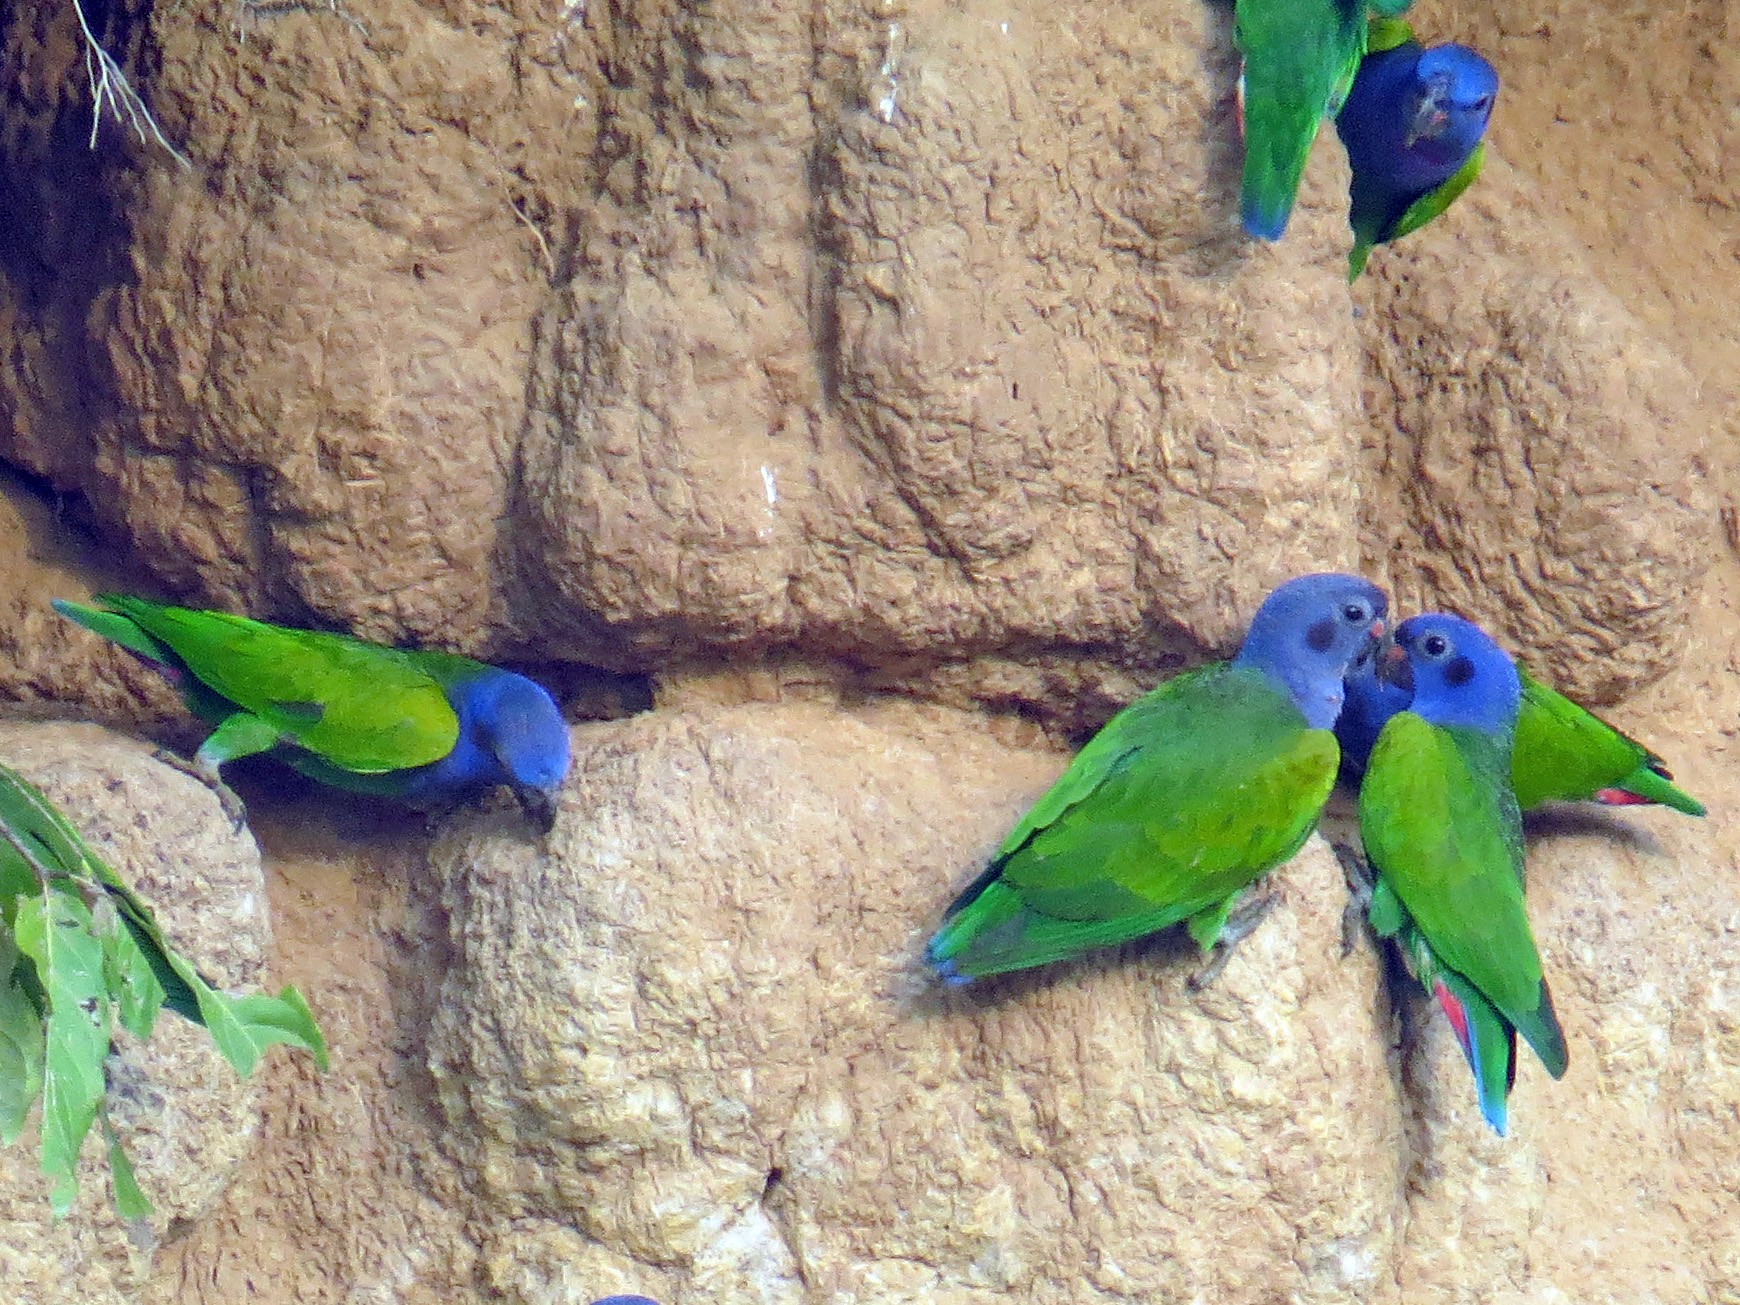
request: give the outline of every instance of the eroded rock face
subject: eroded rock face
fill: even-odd
[[[258,1086],[239,1081],[203,1031],[165,1011],[148,1045],[121,1034],[109,1067],[111,1115],[155,1209],[149,1228],[129,1235],[112,1210],[103,1140],[93,1131],[80,1166],[80,1201],[67,1221],[54,1224],[32,1134],[0,1154],[0,1221],[6,1226],[6,1290],[13,1299],[44,1305],[131,1301],[152,1270],[152,1250],[171,1225],[196,1225],[253,1150],[259,1130]],[[222,987],[259,987],[270,937],[260,859],[251,839],[235,832],[212,794],[196,781],[150,759],[143,747],[92,725],[0,723],[0,759],[40,786],[132,886],[151,902],[168,937]]]
[[[1277,1290],[1324,1302],[1373,1289],[1394,1257],[1394,1196],[1401,1182],[1398,1090],[1387,1059],[1387,1019],[1370,953],[1339,959],[1340,870],[1321,843],[1280,876],[1284,904],[1203,999],[1184,992],[1195,953],[1165,942],[1121,963],[1107,958],[946,997],[917,972],[916,953],[941,910],[1017,814],[1054,776],[1061,758],[996,745],[971,718],[886,712],[857,718],[825,707],[788,704],[660,714],[586,730],[559,827],[546,850],[487,820],[450,834],[434,851],[457,954],[430,1046],[454,1150],[485,1194],[495,1281],[519,1301],[569,1300],[540,1286],[562,1262],[575,1283],[730,1301],[1083,1300],[1101,1290],[1152,1299],[1270,1300]],[[1238,1238],[1204,1237],[1203,1227],[1236,1220]]]
[[[586,730],[557,832],[540,848],[505,820],[477,819],[452,829],[433,853],[456,953],[429,1047],[452,1152],[483,1200],[483,1257],[491,1284],[518,1302],[583,1301],[588,1290],[729,1301],[1085,1301],[1112,1294],[1152,1300],[1702,1300],[1734,1289],[1734,1231],[1712,1211],[1733,1189],[1740,1153],[1728,1126],[1740,1088],[1732,1025],[1732,884],[1704,870],[1704,827],[1668,813],[1554,812],[1534,822],[1532,911],[1573,1053],[1570,1074],[1554,1084],[1524,1050],[1508,1140],[1481,1120],[1468,1070],[1441,1015],[1410,982],[1384,977],[1368,942],[1341,956],[1342,876],[1320,840],[1272,878],[1282,902],[1206,995],[1185,990],[1195,954],[1175,940],[945,995],[916,973],[915,956],[942,909],[1062,760],[996,743],[970,717],[787,704],[666,712]]]

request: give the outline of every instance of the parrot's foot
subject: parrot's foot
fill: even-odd
[[[241,799],[221,778],[215,769],[204,765],[197,761],[190,761],[165,748],[155,748],[151,754],[155,760],[197,780],[214,793],[235,831],[240,832],[246,825],[246,811]]]
[[[1375,878],[1368,863],[1348,844],[1338,842],[1331,845],[1343,872],[1350,896],[1342,915],[1341,930],[1341,954],[1344,959],[1351,954],[1357,945],[1367,918],[1374,891]]]
[[[1259,897],[1243,901],[1228,916],[1215,944],[1213,957],[1186,981],[1190,992],[1202,992],[1216,982],[1237,946],[1257,928],[1278,902],[1278,893],[1270,892]]]

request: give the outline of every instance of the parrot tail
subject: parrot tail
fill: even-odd
[[[55,598],[51,604],[58,613],[93,632],[109,639],[150,662],[172,668],[179,664],[179,659],[169,647],[148,633],[128,616]]]
[[[1482,1115],[1500,1137],[1508,1135],[1508,1097],[1515,1078],[1515,1030],[1477,989],[1453,972],[1444,971],[1435,984],[1435,996],[1448,1019],[1472,1071]]]
[[[1596,793],[1597,800],[1609,805],[1661,804],[1693,817],[1702,817],[1707,813],[1704,805],[1672,783],[1671,776],[1659,762],[1651,761],[1641,766],[1613,787]]]

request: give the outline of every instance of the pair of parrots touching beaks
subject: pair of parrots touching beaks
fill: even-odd
[[[1327,573],[1282,584],[1261,606],[1236,657],[1173,677],[1111,719],[1007,837],[983,873],[954,900],[926,952],[942,977],[954,983],[1061,960],[1183,923],[1205,953],[1214,946],[1245,889],[1296,852],[1313,829],[1342,768],[1360,773],[1359,827],[1375,881],[1368,917],[1379,935],[1394,938],[1410,968],[1444,1008],[1473,1070],[1482,1112],[1503,1134],[1519,1031],[1555,1078],[1566,1070],[1566,1051],[1525,907],[1521,808],[1551,799],[1662,803],[1696,816],[1704,809],[1672,783],[1658,758],[1611,726],[1519,670],[1491,638],[1467,620],[1441,613],[1412,617],[1385,639],[1386,597],[1363,578]]]
[[[1240,216],[1249,235],[1278,241],[1287,227],[1310,149],[1324,117],[1333,117],[1352,170],[1349,219],[1355,241],[1349,256],[1349,280],[1359,277],[1374,246],[1397,240],[1441,215],[1477,178],[1485,161],[1483,139],[1500,86],[1495,68],[1476,51],[1456,43],[1423,48],[1399,17],[1412,0],[1372,0],[1373,17],[1368,24],[1366,0],[1236,0],[1234,33],[1245,58],[1240,95],[1245,147]]]

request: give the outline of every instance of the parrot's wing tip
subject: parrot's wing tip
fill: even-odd
[[[939,959],[927,952],[927,960],[940,980],[949,987],[962,987],[971,982],[973,976],[960,972],[953,958]]]
[[[1247,234],[1253,238],[1271,242],[1279,241],[1284,235],[1287,224],[1287,217],[1276,218],[1247,212],[1243,215],[1242,224]]]

